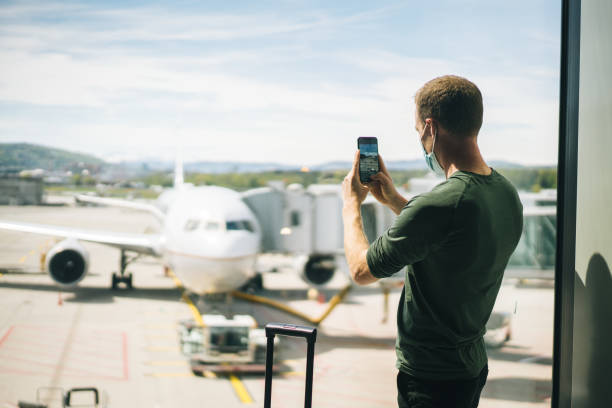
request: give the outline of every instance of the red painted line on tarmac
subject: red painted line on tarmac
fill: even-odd
[[[13,368],[8,368],[0,366],[0,373],[3,374],[13,374],[32,375],[36,375],[43,376],[45,375],[40,372],[38,372],[21,370]]]
[[[107,375],[80,369],[70,368],[66,368],[61,372],[67,376],[82,376],[99,378],[123,381],[124,379],[123,377],[115,376],[111,376]],[[55,368],[58,364],[45,363],[38,361],[33,361],[13,356],[4,356],[4,359],[9,359],[31,364],[32,367],[40,366],[50,368]]]
[[[14,328],[14,326],[11,326],[7,331],[4,336],[0,339],[0,346],[2,346],[2,345],[10,335]]]
[[[43,331],[46,333],[50,332],[67,333],[70,329],[70,327],[65,325],[59,326],[53,326],[41,324],[42,325],[24,324],[19,324],[14,327],[25,330]],[[93,336],[98,336],[111,335],[116,336],[120,335],[123,331],[112,329],[100,329],[93,327],[82,327],[77,330],[82,334],[89,334]]]
[[[38,325],[23,323],[22,325],[21,323],[16,326],[21,329],[34,330],[42,330],[46,332],[50,331],[61,332],[69,332],[70,326],[64,324],[57,326],[53,326],[44,324]],[[82,327],[77,331],[98,335],[120,335],[123,331],[116,329],[101,329],[93,327]]]
[[[60,330],[56,328],[40,326],[39,327],[31,326],[18,325],[13,327],[19,331],[31,331],[38,332],[39,334],[47,339],[51,338],[52,336],[59,341],[64,339],[68,334],[68,330]],[[84,333],[76,333],[77,337],[80,342],[87,342],[88,344],[93,342],[104,343],[111,341],[114,341],[123,333],[119,331],[107,332],[94,332],[97,333],[103,333],[101,334],[95,334],[92,331]],[[32,337],[32,334],[27,335]],[[100,338],[103,336],[107,338]]]
[[[81,355],[88,356],[86,355],[97,357],[110,358],[108,359],[116,358],[121,352],[120,350],[110,351],[110,353],[101,353],[95,350],[78,348],[79,347],[73,347],[71,351],[71,353],[76,353]]]
[[[100,356],[90,356],[90,359],[85,356],[80,356],[72,352],[67,358],[68,361],[76,363],[82,363],[90,366],[94,366],[121,372],[123,368],[122,363],[118,354],[113,355],[115,361],[104,358],[102,362]],[[12,352],[17,354],[36,355],[44,358],[45,357],[55,360],[58,354],[58,350],[49,350],[45,351],[41,350],[34,350],[30,348],[20,348],[12,345],[3,347],[3,351],[8,352]],[[0,353],[0,359],[6,355]],[[95,357],[95,361],[91,360]],[[111,364],[104,364],[109,363]]]
[[[75,352],[81,354],[87,355],[87,354],[96,356],[113,358],[111,356],[117,356],[121,351],[121,343],[120,339],[115,339],[116,344],[115,347],[109,347],[102,350],[88,347],[82,343],[75,341],[71,348],[71,352]],[[101,351],[105,351],[102,354]]]
[[[81,343],[72,348],[72,353],[87,354],[97,357],[110,358],[116,357],[121,351],[119,342],[117,339],[117,345],[116,350],[107,349],[108,353],[101,353],[99,349],[94,349],[82,348]],[[34,341],[31,339],[19,339],[19,344],[26,345],[43,347],[56,354],[61,352],[61,344],[53,344],[53,342],[42,342]]]
[[[129,376],[128,365],[128,350],[127,339],[127,335],[124,331],[122,334],[123,352],[123,372],[124,380],[128,380]]]
[[[42,356],[48,356],[56,359],[60,351],[56,348],[49,348],[45,350],[41,349],[33,348],[27,345],[21,344],[11,344],[5,346],[2,351],[11,352],[15,354],[19,354],[20,353],[29,355],[32,354]],[[69,358],[73,359],[75,353],[71,351]],[[98,356],[98,360],[100,360],[100,357],[104,358],[104,356]],[[113,356],[117,357],[117,353]],[[0,350],[0,357],[2,355]]]
[[[58,352],[55,350],[34,350],[29,347],[20,347],[12,344],[3,347],[2,351],[7,352],[13,354],[25,353],[29,354],[33,354],[42,356],[57,357]],[[0,353],[0,357],[4,356]]]
[[[107,357],[111,358],[121,352],[121,340],[117,338],[113,347],[104,347],[104,349],[88,347],[87,343],[76,340],[72,350],[81,354],[89,354],[101,357]],[[56,339],[56,342],[43,340],[41,341],[31,337],[23,338],[25,337],[16,336],[19,338],[19,344],[26,345],[37,346],[48,349],[61,348],[63,344],[58,344],[66,339],[64,338],[60,339]],[[13,332],[13,338],[17,335],[17,332]],[[100,351],[106,351],[109,353],[100,353]]]
[[[94,375],[107,375],[118,380],[123,380],[122,373],[122,365],[110,366],[103,366],[98,363],[78,361],[69,361],[66,370],[75,370],[80,373],[80,370],[85,370],[84,372]],[[58,363],[46,358],[43,360],[22,360],[25,362],[29,363],[28,366],[44,365],[50,367],[55,367]],[[0,356],[0,359],[15,359],[10,356]],[[97,371],[88,371],[87,368],[93,368]]]

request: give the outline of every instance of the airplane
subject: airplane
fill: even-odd
[[[194,186],[184,182],[182,160],[176,162],[173,188],[162,193],[153,205],[118,199],[81,195],[76,196],[77,202],[117,206],[149,212],[162,224],[158,234],[132,233],[120,233],[0,220],[0,229],[48,235],[66,238],[50,249],[46,256],[46,265],[51,278],[61,286],[75,286],[87,275],[89,267],[89,254],[79,241],[93,242],[117,248],[121,251],[119,273],[112,275],[112,289],[118,288],[120,283],[124,283],[128,288],[132,288],[132,275],[126,273],[127,266],[143,254],[159,258],[164,265],[173,271],[187,290],[198,295],[205,295],[213,293],[227,293],[249,283],[262,287],[261,275],[256,272],[256,260],[262,249],[262,227],[247,202],[245,195],[227,188],[216,186]],[[301,276],[308,282],[319,286],[330,280],[336,268],[334,264],[324,264],[307,260],[301,264],[303,270]]]

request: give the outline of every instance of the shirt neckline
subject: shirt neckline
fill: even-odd
[[[455,173],[453,175],[457,173],[463,173],[483,178],[489,178],[497,174],[496,170],[492,167],[488,167],[491,169],[491,173],[487,175],[476,173],[470,171],[464,170],[459,170]]]

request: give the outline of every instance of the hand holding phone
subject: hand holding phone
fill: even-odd
[[[371,180],[371,176],[379,172],[378,146],[376,137],[358,137],[358,148],[360,153],[359,168],[359,175],[361,183],[369,183]]]
[[[371,182],[368,186],[369,192],[382,204],[387,206],[397,214],[399,214],[408,201],[396,190],[390,175],[381,156],[379,155],[380,172],[375,175],[371,176]]]

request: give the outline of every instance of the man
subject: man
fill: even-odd
[[[484,162],[477,144],[477,136],[482,123],[483,108],[481,94],[476,85],[464,78],[453,76],[443,76],[427,82],[416,94],[416,127],[428,167],[447,179],[430,191],[407,200],[396,191],[383,161],[379,158],[381,170],[366,187],[359,179],[359,151],[355,155],[353,167],[343,182],[343,209],[345,253],[353,280],[359,284],[368,284],[390,276],[406,266],[404,289],[399,302],[397,319],[398,335],[396,344],[398,400],[399,407],[477,407],[488,372],[487,357],[483,338],[486,323],[492,311],[509,257],[516,247],[522,232],[522,207],[515,189],[506,179]],[[398,215],[393,225],[369,246],[363,232],[360,207],[368,192]]]

